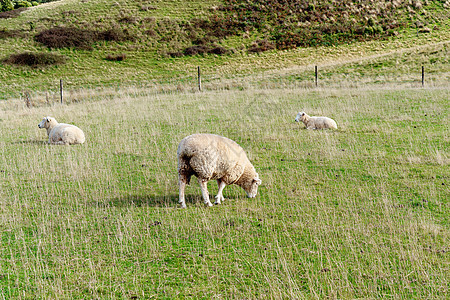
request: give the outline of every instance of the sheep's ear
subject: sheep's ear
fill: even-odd
[[[261,185],[262,182],[260,178],[259,180],[258,176],[257,178],[254,178],[254,182],[255,182],[259,185]]]

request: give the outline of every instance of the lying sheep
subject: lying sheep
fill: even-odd
[[[196,176],[200,185],[204,202],[207,206],[212,206],[207,189],[207,182],[210,180],[217,180],[219,189],[216,198],[215,204],[220,204],[224,199],[222,192],[226,185],[236,184],[244,189],[247,193],[248,197],[252,198],[256,197],[258,187],[261,183],[258,174],[246,155],[244,151],[236,142],[224,137],[212,134],[194,134],[184,138],[180,143],[177,149],[179,181],[179,202],[183,208],[186,208],[184,191],[186,184],[189,184],[192,175]]]
[[[327,117],[320,117],[312,116],[312,117],[308,115],[304,112],[299,112],[296,117],[295,120],[297,122],[302,121],[305,125],[307,130],[308,129],[337,129],[337,125],[335,121],[334,120]]]
[[[46,128],[49,139],[48,143],[51,144],[65,145],[74,144],[81,144],[85,142],[85,135],[81,129],[74,125],[66,124],[62,123],[58,123],[55,118],[49,117],[45,117],[38,125],[39,128]]]

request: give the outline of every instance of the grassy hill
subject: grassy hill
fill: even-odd
[[[419,76],[414,72],[420,72],[420,66],[425,65],[431,76],[427,79],[448,80],[449,11],[442,1],[424,1],[420,9],[403,6],[397,8],[395,34],[388,34],[387,26],[383,33],[355,35],[355,41],[344,41],[332,46],[302,47],[289,50],[270,50],[261,53],[248,51],[261,45],[261,41],[265,40],[277,47],[276,25],[267,21],[265,27],[257,29],[253,23],[244,27],[238,8],[233,8],[232,15],[236,22],[227,26],[235,26],[233,33],[225,34],[221,31],[211,38],[211,28],[199,23],[199,19],[223,18],[224,13],[217,9],[222,4],[218,1],[163,1],[157,2],[135,1],[76,1],[62,0],[31,8],[20,13],[16,18],[0,19],[1,59],[8,59],[11,55],[29,52],[56,55],[65,63],[52,66],[39,65],[33,68],[2,63],[0,69],[3,84],[0,88],[0,93],[4,99],[12,96],[16,97],[25,90],[46,92],[57,89],[59,79],[64,79],[69,87],[75,88],[106,85],[121,86],[170,83],[176,85],[192,82],[198,65],[202,68],[206,83],[217,78],[244,77],[269,71],[279,73],[276,77],[289,81],[293,78],[305,79],[304,70],[310,70],[314,64],[325,67],[333,64],[333,73],[323,72],[321,80],[344,81],[355,74],[349,74],[355,61],[362,72],[355,73],[362,82],[385,82],[378,77],[380,67],[396,78],[408,77],[406,83]],[[104,38],[90,44],[89,49],[65,48],[49,48],[36,41],[36,35],[54,27],[59,27],[102,32]],[[190,47],[205,47],[213,52],[212,44],[229,52],[223,55],[213,54],[173,57],[172,53],[181,53]],[[382,28],[384,20],[380,13],[380,25],[372,20],[366,22]],[[367,62],[366,57],[382,57],[382,63],[372,59]],[[407,57],[399,59],[397,52],[402,49]],[[323,18],[332,18],[336,15],[324,15]],[[249,84],[253,83],[252,78],[247,78]],[[225,3],[237,6],[233,1]],[[281,19],[285,23],[294,21]],[[363,21],[355,21],[358,26]],[[261,17],[262,13],[253,17]],[[209,43],[207,47],[201,43]]]

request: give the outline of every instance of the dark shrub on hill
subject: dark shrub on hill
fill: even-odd
[[[184,55],[192,55],[205,54],[210,49],[206,46],[202,45],[195,45],[187,48],[183,51]]]
[[[183,57],[185,55],[181,52],[170,52],[167,54],[171,57],[175,58],[179,57]]]
[[[229,52],[230,51],[223,47],[214,45],[194,45],[190,47],[188,47],[182,52],[184,53],[177,52],[173,52],[168,54],[172,57],[189,56],[197,55],[210,54],[212,54],[221,55],[229,53]]]
[[[107,55],[105,59],[109,61],[122,61],[126,59],[126,54],[118,54],[116,55]]]
[[[299,47],[305,47],[310,46],[310,42],[312,42],[312,36],[309,31],[305,31],[300,33],[286,32],[281,32],[274,36],[274,39],[276,43],[278,49],[284,50],[285,49],[289,49]]]
[[[117,28],[111,28],[103,32],[99,32],[97,38],[97,40],[111,41],[120,42],[120,41],[133,40],[133,38],[128,34],[122,30],[121,30]]]
[[[222,55],[227,53],[229,52],[226,48],[219,46],[215,47],[214,47],[208,50],[207,53],[212,54]]]
[[[194,20],[193,24],[207,33],[205,34],[221,39],[228,35],[233,35],[237,32],[250,32],[255,31],[268,37],[278,49],[289,49],[298,47],[323,46],[342,44],[348,42],[378,39],[389,35],[387,31],[406,26],[404,22],[405,13],[409,13],[411,21],[425,6],[432,5],[431,1],[351,0],[332,1],[322,0],[221,0],[222,4],[215,9],[208,21],[200,20]],[[257,45],[253,45],[248,52],[259,52],[268,50],[272,48]]]
[[[0,19],[4,19],[15,18],[19,16],[21,12],[28,9],[28,7],[20,7],[20,8],[13,10],[6,11],[2,12],[0,12]]]
[[[80,28],[68,27],[53,27],[55,28],[48,29],[41,32],[35,36],[35,40],[41,43],[50,48],[73,48],[89,50],[92,49],[93,44],[97,39],[98,34],[96,31],[79,29]]]
[[[262,40],[259,40],[254,43],[249,47],[248,52],[253,53],[258,53],[275,49],[275,45],[271,42],[266,39]]]
[[[19,54],[14,54],[3,60],[3,62],[7,64],[20,65],[34,67],[39,67],[56,65],[61,64],[65,62],[65,58],[59,55],[48,53],[40,53],[26,52]]]
[[[18,30],[9,30],[2,29],[4,30],[0,30],[0,39],[3,39],[15,37],[24,37],[25,35],[22,31]]]
[[[73,27],[53,27],[55,28],[48,29],[41,32],[35,36],[35,40],[45,45],[50,48],[74,48],[87,50],[91,50],[94,43],[102,40],[105,41],[119,41],[132,40],[132,36],[121,30],[116,28],[112,28],[102,32],[86,29],[81,29]]]
[[[214,38],[210,36],[204,36],[206,37],[198,38],[192,41],[193,44],[196,45],[206,45],[214,43],[217,39]]]

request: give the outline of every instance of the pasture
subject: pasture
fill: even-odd
[[[114,97],[86,97],[68,105],[43,105],[27,109],[22,102],[12,100],[0,102],[0,233],[0,299],[58,298],[63,299],[110,299],[186,298],[229,299],[389,298],[444,299],[449,292],[449,184],[449,106],[450,90],[446,87],[425,88],[380,88],[376,89],[302,89],[298,88],[223,90],[203,92],[161,92],[133,89],[119,90]],[[223,205],[204,208],[198,183],[194,179],[186,191],[187,209],[179,209],[178,202],[176,149],[179,141],[187,135],[201,132],[217,133],[233,139],[244,148],[263,182],[255,199],[248,199],[243,190],[236,186],[225,187]],[[78,125],[86,134],[86,144],[72,146],[48,146],[46,132],[37,126],[44,116],[54,116],[58,121]],[[337,131],[311,131],[293,120],[298,111],[331,117],[339,124]],[[217,192],[216,182],[208,184],[211,196]]]

